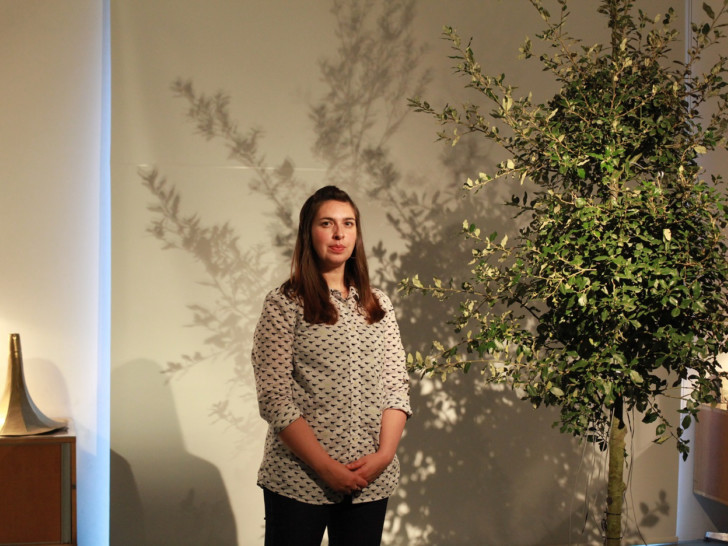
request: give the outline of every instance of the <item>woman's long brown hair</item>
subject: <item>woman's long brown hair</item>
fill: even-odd
[[[339,314],[330,299],[328,286],[320,270],[318,257],[313,247],[312,236],[313,223],[320,207],[324,202],[332,200],[350,204],[355,212],[356,229],[357,233],[354,251],[345,266],[345,282],[347,286],[354,286],[359,293],[359,304],[369,324],[380,321],[384,317],[385,313],[377,298],[373,294],[371,289],[362,235],[359,210],[347,193],[334,186],[325,186],[317,191],[307,199],[300,212],[298,232],[292,260],[290,278],[282,286],[283,293],[290,298],[297,300],[303,304],[305,321],[314,324],[336,324]]]

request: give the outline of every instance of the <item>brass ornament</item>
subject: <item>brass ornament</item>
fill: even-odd
[[[41,412],[31,398],[26,385],[24,376],[22,354],[19,334],[13,332],[10,336],[10,351],[6,386],[0,402],[0,436],[20,436],[40,434],[62,429],[67,427],[67,422],[50,419]]]

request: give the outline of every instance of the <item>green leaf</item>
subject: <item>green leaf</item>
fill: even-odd
[[[630,369],[629,375],[632,381],[636,384],[642,384],[644,380],[643,379],[640,373],[636,370],[632,369],[631,371]]]

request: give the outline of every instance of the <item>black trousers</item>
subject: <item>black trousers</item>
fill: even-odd
[[[388,499],[364,503],[353,504],[350,497],[340,504],[315,505],[302,502],[280,495],[264,489],[265,515],[265,546],[320,546],[325,531],[328,527],[329,546],[380,546]]]

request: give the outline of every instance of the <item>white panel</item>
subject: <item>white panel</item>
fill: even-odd
[[[0,291],[0,347],[5,347],[8,333],[21,333],[27,381],[31,395],[44,414],[73,420],[78,437],[78,544],[104,545],[108,537],[108,423],[98,415],[105,415],[108,402],[99,367],[99,274],[99,221],[102,111],[102,2],[91,0],[29,0],[25,1],[1,0],[0,5],[0,65],[4,74],[0,80],[0,166],[3,196],[0,200],[0,248],[2,252],[3,273]]]

